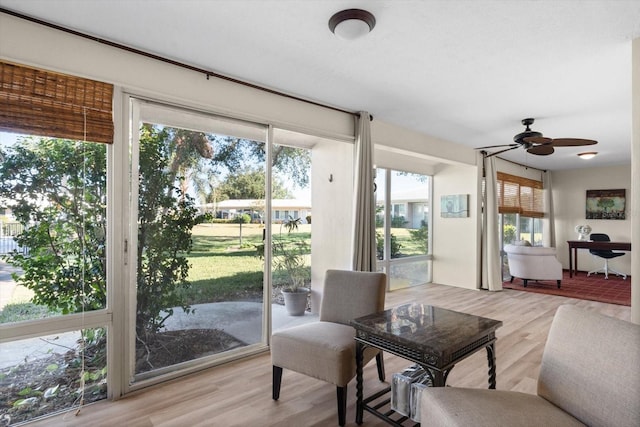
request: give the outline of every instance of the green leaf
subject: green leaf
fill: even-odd
[[[32,390],[32,388],[28,387],[19,391],[18,394],[20,396],[27,396],[31,394]]]

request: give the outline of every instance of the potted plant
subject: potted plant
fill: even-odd
[[[292,240],[282,235],[282,227],[286,228],[289,236],[292,231],[297,230],[301,218],[290,218],[281,224],[279,236],[274,236],[272,246],[273,267],[275,272],[274,289],[280,287],[280,293],[288,314],[296,316],[303,315],[308,307],[310,291],[308,284],[310,280],[310,270],[306,263],[306,258],[309,251],[309,247],[306,241],[302,239]],[[256,246],[257,256],[264,259],[264,243]]]
[[[285,284],[282,288],[281,291],[285,307],[289,315],[297,316],[304,315],[308,305],[308,301],[310,293],[310,289],[305,286],[309,278],[309,270],[306,264],[305,256],[308,252],[308,245],[304,240],[300,239],[293,241],[284,237],[282,233],[282,227],[287,228],[287,235],[290,235],[292,231],[297,230],[301,220],[300,218],[294,218],[290,217],[281,224],[279,237],[273,241],[273,263],[275,271],[280,272],[280,277],[285,279]]]
[[[305,241],[298,241],[291,243],[281,240],[273,244],[274,266],[275,270],[282,272],[286,280],[286,283],[281,291],[288,314],[295,316],[303,315],[307,308],[308,298],[311,290],[305,286],[309,275],[304,256],[306,254],[308,246]]]

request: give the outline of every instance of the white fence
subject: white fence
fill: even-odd
[[[14,237],[18,236],[24,229],[21,223],[13,222],[6,222],[0,221],[0,254],[6,254],[15,250],[24,252],[27,248],[21,248],[15,240]]]

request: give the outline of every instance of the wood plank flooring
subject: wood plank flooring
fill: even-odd
[[[289,371],[284,371],[280,401],[271,400],[271,369],[269,353],[265,353],[248,359],[216,367],[148,389],[114,402],[104,401],[84,407],[76,417],[72,411],[29,424],[33,427],[46,426],[122,426],[130,427],[157,426],[201,426],[316,427],[337,425],[335,386]],[[432,284],[392,292],[387,295],[387,308],[410,302],[417,302],[501,320],[504,325],[497,330],[497,389],[534,393],[543,349],[552,318],[559,305],[571,304],[629,321],[630,307],[510,290],[499,292],[476,291],[441,285]],[[458,364],[448,378],[448,385],[487,388],[487,369],[486,352],[481,351]],[[378,381],[374,362],[365,367],[365,396],[387,385]],[[407,361],[385,353],[387,379],[408,365]],[[347,426],[355,427],[355,380],[349,383],[347,417]],[[365,412],[363,425],[369,427],[385,426],[384,422]]]

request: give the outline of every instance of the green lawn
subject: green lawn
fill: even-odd
[[[187,257],[191,266],[188,278],[192,285],[183,294],[188,304],[195,304],[219,301],[240,300],[250,298],[258,298],[262,295],[263,283],[263,259],[259,257],[256,248],[262,244],[263,226],[259,224],[243,224],[242,229],[242,247],[240,243],[240,228],[238,224],[204,224],[193,228],[193,250]],[[307,245],[307,265],[310,261],[311,225],[305,224],[290,233],[276,225],[274,227],[274,242],[281,241],[290,248],[294,247],[296,241],[305,241]],[[419,244],[412,237],[408,229],[394,227],[391,231],[401,246],[399,256],[406,256],[424,254]],[[274,287],[285,282],[285,274],[275,270],[273,279]]]
[[[262,296],[264,260],[258,256],[257,246],[262,244],[263,225],[257,224],[243,224],[242,229],[242,247],[240,243],[240,228],[238,224],[205,224],[193,228],[193,250],[187,257],[191,266],[188,279],[193,285],[183,292],[187,304],[260,298]],[[273,239],[280,239],[289,245],[300,239],[306,241],[310,249],[310,225],[300,225],[298,230],[291,233],[284,231],[279,235],[279,227],[275,227],[276,234]],[[281,274],[274,274],[274,280],[276,284],[284,280]]]
[[[193,248],[187,258],[191,266],[188,279],[191,284],[189,288],[182,291],[186,304],[192,304],[236,300],[261,299],[263,294],[263,280],[264,260],[259,256],[256,248],[262,244],[263,226],[259,224],[243,224],[242,229],[242,245],[240,245],[240,224],[202,224],[193,229]],[[277,225],[274,226],[274,241],[281,241],[290,248],[295,246],[295,242],[302,240],[307,243],[306,262],[310,266],[311,225],[303,224],[291,233]],[[401,228],[393,228],[392,233],[401,245],[400,256],[407,256],[421,253],[419,246],[411,237],[409,230]],[[285,281],[284,273],[275,271],[273,280],[275,287]],[[30,300],[27,298],[21,301],[12,302],[24,302]]]

